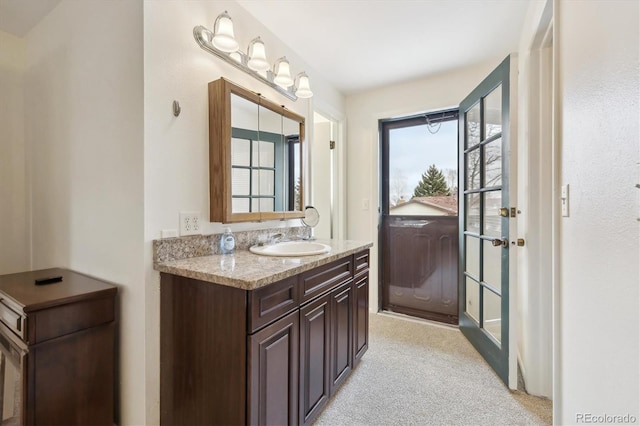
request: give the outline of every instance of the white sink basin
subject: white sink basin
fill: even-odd
[[[253,253],[268,256],[290,257],[316,255],[331,252],[331,247],[325,244],[307,241],[291,241],[289,242],[283,242],[271,245],[253,246],[248,249]]]

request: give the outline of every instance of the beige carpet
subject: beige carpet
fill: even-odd
[[[541,425],[552,423],[551,404],[549,400],[509,391],[489,366],[457,329],[429,324],[425,322],[408,320],[385,314],[371,314],[370,319],[370,336],[369,349],[356,369],[330,402],[315,424],[336,426],[361,425]]]

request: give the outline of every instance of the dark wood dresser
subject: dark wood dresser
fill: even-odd
[[[115,303],[116,287],[99,280],[65,269],[54,268],[0,276],[0,424],[51,425],[114,425],[114,357]],[[44,280],[44,284],[36,285],[36,280]]]

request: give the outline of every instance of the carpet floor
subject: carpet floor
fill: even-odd
[[[358,366],[332,399],[314,424],[337,426],[362,425],[551,425],[552,421],[551,401],[522,393],[509,391],[489,366],[457,328],[406,319],[386,314],[370,314],[370,346]]]

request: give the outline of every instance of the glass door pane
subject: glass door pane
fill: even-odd
[[[502,85],[500,85],[491,91],[487,96],[483,98],[483,120],[485,132],[484,138],[487,139],[502,132]]]
[[[501,318],[501,296],[498,295],[490,290],[489,288],[483,287],[483,328],[500,343],[501,341],[501,327],[502,323]]]

